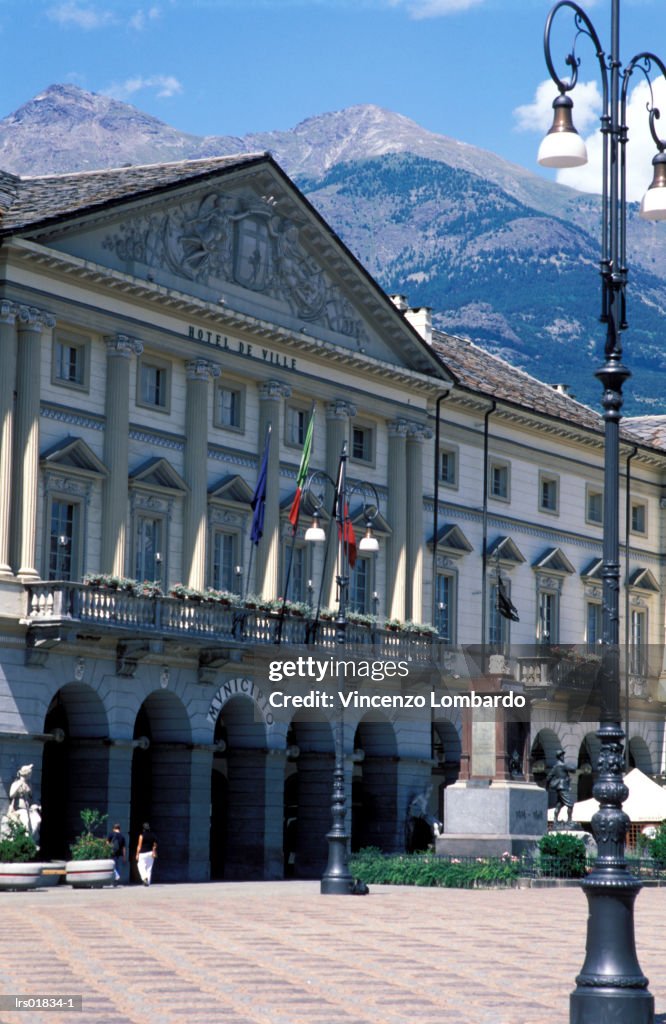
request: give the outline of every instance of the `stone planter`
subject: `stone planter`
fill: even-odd
[[[42,862],[34,866],[41,867],[42,871],[40,886],[47,887],[54,887],[64,881],[65,875],[66,862],[63,860],[59,861]]]
[[[22,890],[34,888],[42,884],[42,864],[30,862],[28,863],[0,863],[0,890]]]
[[[78,888],[100,887],[114,883],[114,861],[111,857],[107,859],[87,860],[75,860],[66,862],[66,883]]]

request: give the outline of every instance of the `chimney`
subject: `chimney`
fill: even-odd
[[[571,396],[570,389],[570,385],[563,383],[552,384],[553,389],[560,394]]]
[[[403,295],[398,294],[394,294],[389,296],[394,305],[396,306],[399,311],[405,313],[408,309],[408,305],[406,297]]]
[[[416,308],[411,308],[406,310],[404,316],[411,325],[420,335],[427,344],[432,344],[432,311],[430,307],[424,306]]]

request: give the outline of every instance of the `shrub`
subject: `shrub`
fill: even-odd
[[[570,878],[582,878],[586,872],[586,848],[582,839],[565,832],[550,832],[539,840],[540,865],[542,873],[553,877]]]
[[[8,819],[5,826],[7,834],[4,838],[0,839],[0,863],[22,863],[31,861],[35,857],[38,848],[34,840],[30,835],[24,825],[19,821]]]
[[[83,809],[80,815],[84,828],[83,832],[70,847],[72,860],[86,860],[107,859],[113,857],[111,844],[104,836],[94,834],[102,831],[108,815],[101,815],[100,811],[89,809]]]
[[[666,821],[662,821],[657,830],[657,833],[654,839],[648,841],[648,851],[659,868],[666,868]]]
[[[353,855],[350,862],[350,869],[353,876],[369,884],[410,885],[431,887],[466,888],[495,885],[512,885],[519,875],[519,861],[507,854],[500,858],[479,858],[465,861],[421,854],[385,855],[378,848],[368,847]]]

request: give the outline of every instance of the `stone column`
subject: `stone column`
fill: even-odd
[[[201,590],[205,588],[206,576],[207,492],[208,472],[208,380],[220,376],[220,367],[216,364],[203,359],[196,359],[186,363],[186,421],[185,432],[184,477],[189,489],[184,501],[183,544],[183,574],[189,587]]]
[[[36,567],[36,548],[39,459],[40,378],[43,330],[48,329],[47,342],[56,321],[50,315],[32,307],[20,306],[18,313],[18,339],[16,373],[16,414],[14,440],[14,462],[12,478],[12,527],[13,565],[18,566],[17,575],[26,580],[38,579],[40,575]]]
[[[286,385],[277,381],[269,381],[259,385],[260,408],[258,446],[258,468],[263,457],[267,426],[271,424],[271,436],[267,474],[265,511],[263,535],[257,546],[255,568],[255,590],[266,598],[279,598],[280,527],[279,518],[279,471],[280,451],[283,427],[283,400],[291,395],[291,389]]]
[[[106,338],[107,354],[106,397],[106,422],[104,442],[104,459],[108,472],[104,490],[101,560],[101,571],[117,575],[126,575],[126,567],[128,483],[129,379],[131,357],[140,355],[143,350],[142,342],[123,334]]]
[[[387,485],[388,492],[387,519],[392,531],[387,544],[386,582],[386,616],[404,621],[406,604],[407,510],[411,492],[406,487],[406,442],[408,423],[402,418],[388,423],[389,444],[388,449]]]
[[[423,441],[433,435],[429,429],[415,423],[409,424],[407,441],[406,462],[407,523],[406,534],[407,591],[406,600],[406,618],[418,622],[423,620],[423,574],[424,552],[423,521]]]
[[[10,541],[12,477],[13,473],[12,460],[14,424],[14,392],[16,385],[16,362],[17,354],[16,323],[17,307],[12,303],[2,300],[0,304],[0,574],[5,575],[12,573],[10,562]]]
[[[356,407],[351,403],[341,399],[336,399],[327,405],[326,412],[326,472],[333,481],[337,481],[340,457],[344,441],[348,439],[348,423],[350,418],[356,415]],[[328,556],[322,588],[322,603],[324,607],[335,608],[337,603],[336,584],[336,562],[337,540],[335,523],[331,521],[329,528],[332,533],[327,542]],[[325,510],[329,515],[332,510],[333,488],[330,484],[326,486]]]

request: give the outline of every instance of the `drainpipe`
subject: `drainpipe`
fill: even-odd
[[[630,599],[628,583],[629,579],[629,556],[631,513],[631,482],[630,463],[637,453],[639,449],[634,445],[626,460],[626,492],[625,515],[625,642],[625,677],[624,682],[625,696],[625,733],[626,737],[625,752],[625,766],[627,773],[630,769],[629,728],[629,685],[630,637]]]
[[[495,412],[497,404],[494,398],[490,407],[484,415],[484,443],[483,466],[483,502],[482,525],[482,585],[481,598],[482,602],[481,621],[482,674],[485,675],[487,664],[487,544],[488,518],[488,460],[489,438],[489,418]]]
[[[436,401],[435,426],[434,472],[433,546],[432,565],[432,624],[436,626],[436,610],[437,552],[437,541],[439,522],[439,456],[440,434],[440,411],[441,403],[450,396],[451,392],[449,391],[439,395]]]

